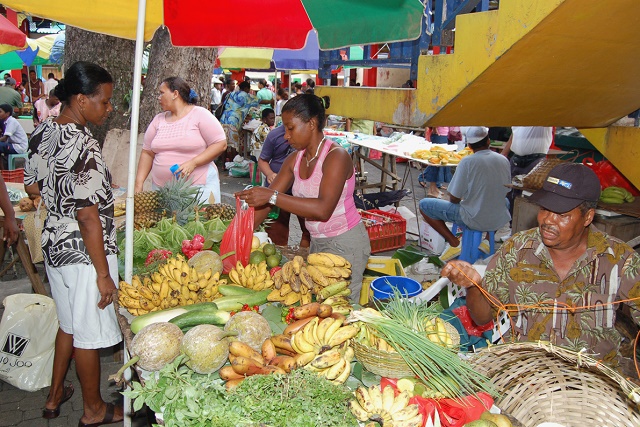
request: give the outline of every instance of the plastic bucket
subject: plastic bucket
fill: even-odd
[[[371,285],[371,289],[373,292],[373,298],[379,300],[390,299],[394,294],[394,290],[397,290],[403,297],[413,297],[419,295],[422,291],[422,285],[415,280],[407,277],[397,276],[387,276],[374,279]]]

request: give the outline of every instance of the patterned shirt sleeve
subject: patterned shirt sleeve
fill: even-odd
[[[620,273],[620,282],[619,295],[621,300],[632,299],[627,303],[631,309],[631,313],[636,323],[640,325],[640,255],[631,249],[629,256],[625,260]]]

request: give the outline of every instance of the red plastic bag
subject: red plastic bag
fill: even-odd
[[[236,198],[236,214],[229,226],[223,235],[220,247],[220,254],[223,255],[235,250],[235,254],[229,256],[223,260],[223,271],[225,274],[235,267],[238,260],[244,265],[247,265],[249,260],[253,236],[254,222],[254,208],[250,207],[244,211],[241,207],[241,202],[239,198]]]
[[[640,195],[640,191],[626,178],[607,160],[597,162],[592,158],[584,158],[582,163],[594,171],[598,177],[600,181],[602,189],[612,186],[624,188],[635,196]]]

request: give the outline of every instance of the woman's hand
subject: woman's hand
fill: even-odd
[[[97,284],[101,297],[100,301],[98,303],[98,308],[103,309],[112,303],[115,298],[117,298],[117,289],[113,280],[111,276],[101,277],[99,276],[97,279]]]
[[[7,244],[9,246],[16,242],[19,236],[19,231],[17,223],[15,218],[11,219],[5,218],[4,224],[3,229],[4,227],[4,232],[3,239]]]
[[[466,288],[481,284],[482,278],[476,269],[470,264],[464,261],[454,260],[447,263],[441,272],[441,276],[448,278],[451,282],[463,287]]]
[[[266,175],[267,183],[270,184],[271,184],[276,177],[277,175],[277,173],[273,172],[273,173],[267,176]]]
[[[188,177],[194,170],[198,165],[193,159],[183,163],[182,163],[176,172],[180,174]]]
[[[253,188],[241,191],[234,194],[235,197],[238,197],[242,200],[246,202],[252,207],[256,207],[263,206],[268,204],[269,200],[274,193],[274,190],[266,187],[253,187]]]

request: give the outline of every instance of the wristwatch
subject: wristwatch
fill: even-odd
[[[271,205],[275,206],[277,201],[278,192],[276,189],[270,198],[268,202]]]

